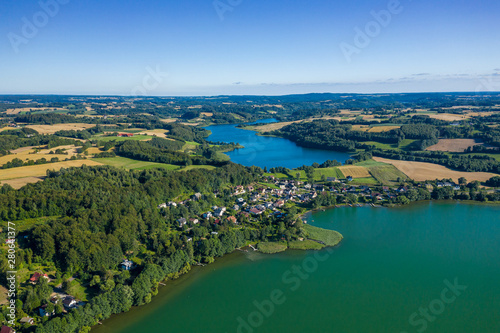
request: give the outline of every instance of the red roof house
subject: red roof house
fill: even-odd
[[[15,330],[13,328],[3,325],[0,331],[0,333],[15,333]]]
[[[48,279],[48,275],[46,274],[42,274],[38,272],[35,272],[30,279],[30,282],[34,282],[34,283],[38,282],[39,278],[43,276],[44,278]]]

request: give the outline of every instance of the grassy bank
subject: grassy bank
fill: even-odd
[[[336,232],[338,231],[324,229],[316,227],[306,224],[304,227],[308,234],[308,238],[317,241],[324,243],[327,246],[336,246],[342,241],[343,237],[340,233]]]

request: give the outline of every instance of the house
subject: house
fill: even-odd
[[[351,176],[347,176],[346,178],[348,182],[352,181],[353,179],[353,177]]]
[[[195,201],[197,201],[201,200],[202,196],[201,193],[195,193],[195,194],[191,196],[191,199]]]
[[[48,279],[48,275],[47,274],[43,274],[38,272],[35,272],[30,279],[30,283],[34,283],[33,284],[37,283],[40,277],[44,277],[44,278]]]
[[[135,135],[132,133],[120,133],[119,132],[118,137],[132,137]]]
[[[336,177],[328,177],[325,179],[329,182],[335,182],[337,180]]]
[[[458,185],[456,185],[452,188],[456,191],[457,191],[461,189],[462,188]]]
[[[128,271],[132,269],[134,265],[134,263],[133,262],[127,259],[124,259],[124,260],[120,265],[121,268]],[[63,302],[64,304],[64,301]]]
[[[42,317],[50,317],[54,315],[55,314],[55,310],[52,311],[52,313],[48,313],[46,310],[47,306],[47,304],[43,305],[44,306],[39,307],[39,315]]]
[[[202,215],[204,217],[202,218],[209,219],[211,216],[212,218],[212,214],[211,212],[207,212]]]
[[[227,219],[228,221],[233,223],[236,224],[237,222],[237,221],[236,217],[232,216],[229,216]]]
[[[16,332],[13,328],[3,325],[0,331],[0,333],[14,333]]]
[[[167,206],[167,204],[165,203],[163,203],[159,205],[156,207],[160,209],[161,208],[166,208]]]
[[[257,215],[263,214],[261,213],[264,212],[256,208],[252,208],[251,210],[250,208],[250,213]]]
[[[211,232],[211,235],[218,235],[218,232]]]
[[[187,220],[184,218],[179,218],[178,220],[177,218],[178,225],[180,228],[185,225],[187,224]]]
[[[189,221],[193,224],[198,224],[199,222],[199,220],[194,218],[190,218]]]
[[[75,307],[77,303],[73,296],[66,296],[63,300],[63,304],[66,309],[71,309]]]
[[[235,195],[242,194],[246,193],[246,191],[245,191],[243,186],[239,185],[241,186],[237,186],[236,189],[235,193],[234,193]]]
[[[217,217],[222,217],[224,213],[226,210],[226,208],[224,207],[220,207],[222,208],[219,208],[215,210],[213,215]]]
[[[318,191],[323,192],[324,190],[324,186],[322,185],[315,185],[314,187],[316,191]]]
[[[400,186],[397,190],[397,192],[402,193],[404,193],[408,191],[407,187],[403,186]]]
[[[30,323],[28,324],[33,325],[34,323],[34,322],[33,318],[27,317],[23,317],[20,321],[21,324]]]
[[[177,203],[173,202],[169,202],[168,205],[169,206],[173,207],[177,207]]]
[[[285,203],[283,200],[279,200],[274,203],[274,207],[283,207]]]

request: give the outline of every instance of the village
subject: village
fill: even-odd
[[[246,186],[237,186],[231,189],[234,205],[226,207],[211,206],[211,208],[198,216],[186,216],[176,219],[179,229],[190,228],[204,220],[208,220],[214,225],[219,225],[226,221],[236,225],[243,219],[251,221],[264,214],[268,217],[274,216],[278,218],[286,216],[285,208],[296,207],[298,212],[304,213],[309,210],[318,208],[325,205],[316,202],[317,197],[336,196],[335,207],[344,205],[353,206],[369,205],[375,207],[385,205],[406,204],[414,200],[422,200],[422,194],[425,198],[430,199],[430,194],[434,188],[445,188],[452,192],[462,190],[466,188],[450,181],[439,181],[423,183],[412,185],[407,184],[395,186],[381,186],[349,185],[353,178],[349,176],[342,180],[331,177],[321,184],[317,184],[287,179],[279,179],[273,176],[263,176],[262,182]],[[158,209],[188,205],[189,201],[202,201],[204,196],[200,193],[195,193],[190,198],[178,202],[170,201],[158,205]],[[408,199],[408,194],[411,189],[415,193],[419,192],[419,197],[412,200]],[[220,192],[214,192],[214,197],[221,196]]]

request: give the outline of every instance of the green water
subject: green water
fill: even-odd
[[[345,236],[341,246],[329,251],[313,252],[289,251],[275,255],[234,253],[209,266],[196,269],[179,280],[170,282],[150,304],[112,318],[96,329],[96,333],[167,332],[385,332],[500,333],[500,206],[446,203],[424,203],[402,208],[338,208],[315,213],[308,217],[309,223],[320,227],[337,230]],[[465,290],[449,291],[445,280],[467,286]],[[258,311],[255,302],[264,306],[265,315]],[[245,322],[238,331],[238,317]],[[426,317],[418,312],[430,308]],[[298,273],[293,271],[294,266],[302,268]],[[270,307],[272,297],[277,303]]]

